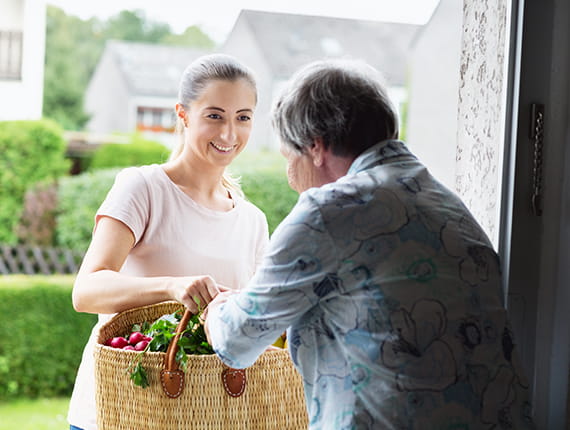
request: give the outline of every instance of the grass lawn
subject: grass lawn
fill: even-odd
[[[35,400],[22,399],[0,402],[0,430],[63,430],[70,429],[66,419],[69,400],[68,398],[56,398],[54,399],[33,399]]]

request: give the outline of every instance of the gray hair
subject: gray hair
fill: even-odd
[[[188,109],[192,102],[200,98],[206,87],[210,83],[215,80],[228,81],[235,81],[243,79],[250,84],[255,94],[256,101],[257,103],[257,93],[256,80],[252,71],[233,57],[225,54],[212,54],[199,57],[188,66],[183,73],[181,79],[178,96],[179,103]],[[182,118],[177,118],[176,131],[180,136],[179,143],[173,150],[170,155],[170,161],[176,158],[182,153],[184,142],[184,124]],[[243,197],[243,194],[238,179],[231,177],[226,171],[222,178],[222,183],[225,187]]]
[[[284,143],[301,152],[313,144],[314,138],[321,138],[326,148],[330,148],[334,155],[354,157],[380,141],[398,138],[398,120],[396,112],[389,98],[380,73],[364,62],[353,60],[324,60],[308,64],[296,73],[275,103],[272,114],[272,123]]]

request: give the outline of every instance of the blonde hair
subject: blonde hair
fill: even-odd
[[[254,90],[257,102],[257,91],[255,78],[252,71],[238,61],[233,57],[223,54],[212,54],[200,57],[189,65],[183,73],[180,84],[178,98],[180,104],[187,108],[194,100],[198,99],[206,87],[211,81],[216,80],[235,81],[239,79],[245,79]],[[184,145],[184,124],[182,119],[177,117],[176,129],[175,131],[179,136],[179,141],[172,151],[169,159],[174,160],[182,153]],[[232,193],[244,197],[238,178],[232,177],[226,170],[222,177],[222,185]]]

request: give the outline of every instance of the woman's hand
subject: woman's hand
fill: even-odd
[[[171,287],[171,293],[172,299],[183,304],[194,314],[204,310],[206,306],[221,292],[229,289],[217,284],[212,277],[205,275],[203,276],[196,276],[172,278],[173,284]]]

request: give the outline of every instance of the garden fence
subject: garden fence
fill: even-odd
[[[67,249],[46,247],[19,245],[14,246],[4,245],[0,245],[0,275],[17,274],[25,274],[29,275],[40,274],[76,274],[83,257],[83,253]]]

